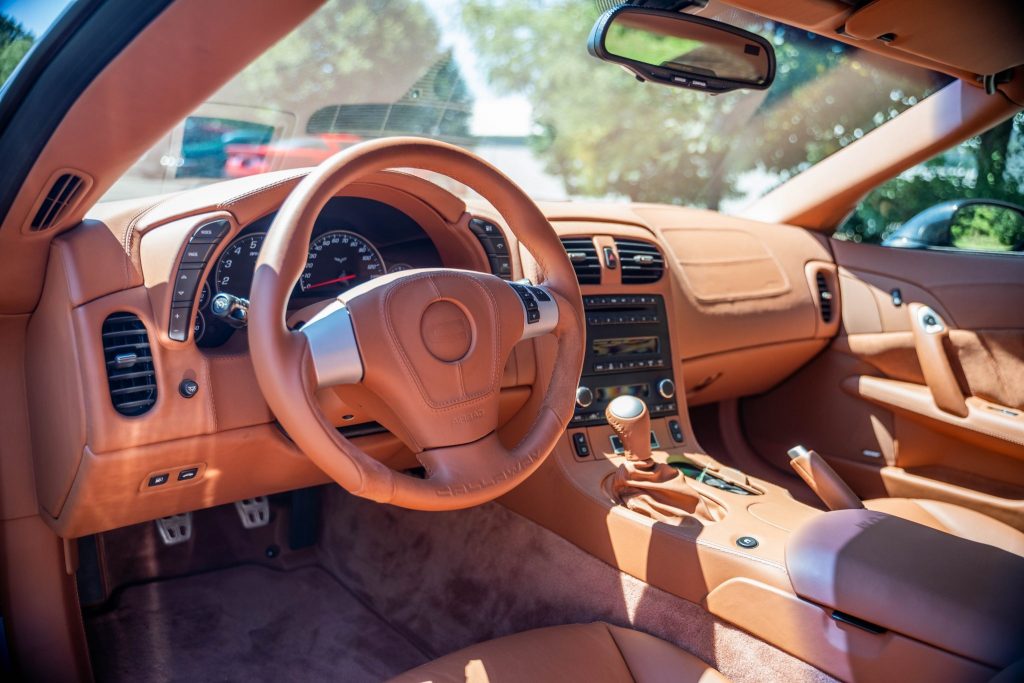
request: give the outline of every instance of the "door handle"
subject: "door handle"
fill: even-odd
[[[953,415],[965,418],[968,414],[968,407],[950,361],[946,346],[949,335],[949,329],[943,318],[930,307],[919,303],[910,303],[909,310],[917,355],[927,385],[938,408]]]

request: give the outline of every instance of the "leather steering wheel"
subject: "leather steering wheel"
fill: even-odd
[[[317,465],[350,493],[380,502],[421,510],[457,509],[484,503],[509,491],[536,470],[555,445],[573,414],[574,393],[582,367],[584,330],[582,300],[573,269],[551,225],[530,198],[500,171],[468,152],[449,144],[418,138],[389,138],[358,144],[326,160],[300,182],[285,201],[268,231],[255,269],[249,314],[249,343],[259,385],[276,418],[293,441]],[[286,305],[307,260],[307,248],[315,221],[327,201],[349,185],[374,172],[401,167],[434,171],[464,183],[489,200],[538,263],[537,287],[511,283],[489,274],[453,269],[419,269],[381,276],[345,292],[296,331],[286,325]],[[352,443],[324,418],[314,395],[317,389],[335,387],[346,402],[365,411],[409,446],[427,471],[424,479],[391,470]],[[512,349],[521,339],[551,337],[534,343],[539,369],[534,390],[544,392],[530,430],[514,448],[506,449],[497,437],[501,376]]]

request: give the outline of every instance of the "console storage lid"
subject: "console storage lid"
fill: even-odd
[[[972,542],[879,512],[861,509],[828,512],[810,519],[791,536],[786,545],[786,564],[795,593],[804,599],[999,669],[1021,657],[1024,646],[1024,558],[988,545]]]

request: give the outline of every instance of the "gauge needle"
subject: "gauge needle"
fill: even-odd
[[[311,289],[338,283],[348,281],[356,278],[358,276],[354,274],[350,275],[347,275],[310,285],[307,286],[306,289]]]

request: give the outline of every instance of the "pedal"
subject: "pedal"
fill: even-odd
[[[270,523],[270,510],[268,497],[263,496],[236,501],[235,506],[244,528],[249,529],[257,528],[265,526]]]
[[[185,542],[191,539],[192,535],[192,512],[183,513],[154,520],[163,544],[167,546],[171,546]]]

